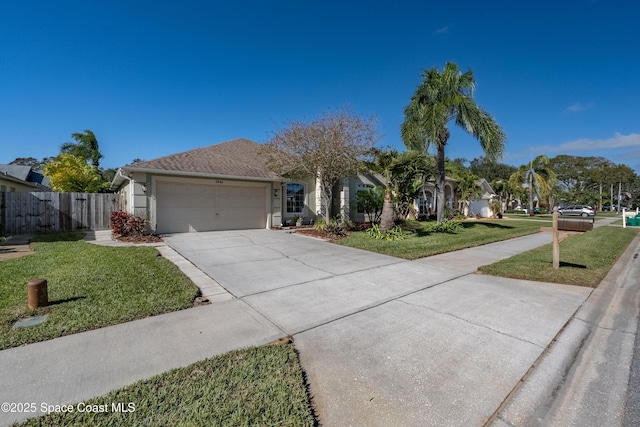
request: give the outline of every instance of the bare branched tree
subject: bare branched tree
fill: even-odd
[[[364,118],[345,111],[334,113],[328,113],[319,118],[308,123],[298,121],[289,123],[284,129],[277,131],[264,147],[262,151],[266,158],[269,168],[274,172],[284,177],[294,179],[316,177],[320,184],[322,204],[319,213],[329,220],[333,186],[341,179],[356,174],[362,165],[362,161],[368,157],[378,138],[375,121],[370,118]]]

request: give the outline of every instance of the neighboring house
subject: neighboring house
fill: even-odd
[[[436,198],[435,181],[428,181],[423,187],[421,196],[415,202],[414,207],[418,215],[436,215],[436,209],[435,202]],[[457,181],[454,179],[449,177],[445,177],[445,206],[449,208],[455,208],[457,200],[455,192],[457,185]]]
[[[49,187],[49,179],[40,172],[33,170],[31,166],[17,165],[10,165],[0,164],[0,192],[18,192],[41,191],[52,191]]]
[[[481,217],[485,218],[489,217],[493,217],[497,212],[494,213],[490,207],[490,203],[494,198],[498,197],[489,184],[486,179],[482,178],[476,183],[480,187],[481,193],[481,198],[477,200],[471,200],[469,209],[470,215],[480,214]]]

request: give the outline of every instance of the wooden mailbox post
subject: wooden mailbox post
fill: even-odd
[[[553,242],[553,269],[558,271],[560,263],[560,258],[559,243],[571,235],[576,234],[582,234],[593,229],[593,219],[589,218],[559,218],[558,212],[558,208],[554,206],[553,213],[553,220],[552,227],[541,227],[541,231],[546,232],[552,232]]]

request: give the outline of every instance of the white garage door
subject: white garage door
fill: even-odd
[[[218,185],[198,183],[157,181],[156,188],[156,220],[158,233],[243,229],[265,228],[267,216],[266,201],[266,185],[256,186],[224,185]]]

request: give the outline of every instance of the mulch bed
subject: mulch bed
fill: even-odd
[[[163,241],[161,237],[156,235],[152,235],[132,236],[112,236],[116,241],[130,243],[157,243]]]
[[[295,233],[297,234],[301,234],[307,236],[316,238],[329,241],[334,241],[339,239],[341,237],[338,237],[334,235],[330,235],[324,231],[321,231],[313,229],[310,229],[306,228],[308,229],[304,229],[296,230]]]

